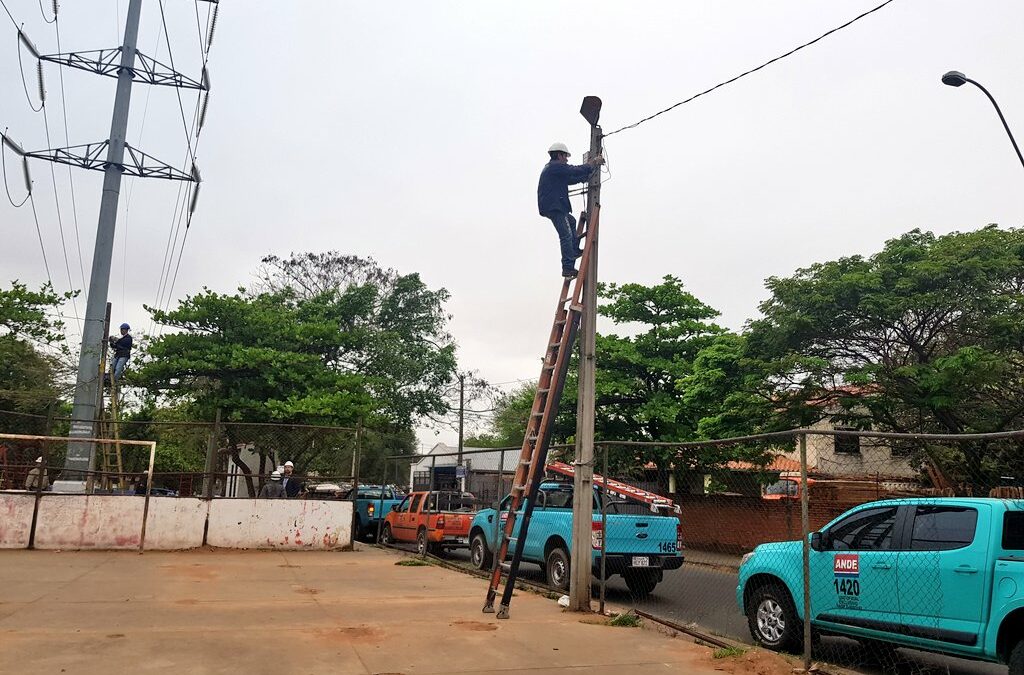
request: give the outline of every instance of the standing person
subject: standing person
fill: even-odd
[[[568,165],[570,154],[565,144],[556,142],[548,149],[550,160],[541,172],[538,185],[538,207],[540,215],[552,220],[560,241],[562,276],[568,278],[576,277],[575,259],[582,255],[576,233],[576,221],[572,214],[572,208],[568,193],[568,185],[586,182],[597,168],[605,162],[600,154],[583,165]]]
[[[289,460],[284,463],[283,485],[287,498],[295,498],[301,490],[301,484],[298,478],[293,475],[294,470],[294,466],[293,462]]]
[[[264,499],[278,499],[286,497],[284,488],[281,483],[282,479],[281,473],[276,470],[271,473],[270,482],[264,485],[257,498]]]
[[[49,485],[47,470],[43,463],[43,457],[38,457],[35,461],[35,466],[29,471],[25,481],[25,489],[28,491],[47,490]]]
[[[113,361],[112,365],[114,382],[120,380],[129,358],[133,342],[133,337],[129,334],[130,326],[126,323],[120,324],[120,337],[110,336],[109,341],[111,347],[114,351]]]

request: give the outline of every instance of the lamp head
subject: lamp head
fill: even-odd
[[[967,82],[967,77],[962,73],[958,71],[949,71],[943,75],[941,79],[942,83],[948,86],[958,87],[961,86]]]

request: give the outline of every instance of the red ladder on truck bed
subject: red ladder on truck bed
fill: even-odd
[[[503,572],[507,572],[506,582],[497,614],[498,619],[508,618],[508,610],[522,557],[522,547],[517,544],[526,538],[538,488],[543,478],[553,422],[557,414],[572,349],[574,345],[582,314],[583,289],[591,252],[591,243],[596,240],[598,224],[599,206],[595,206],[590,214],[584,212],[579,219],[578,235],[586,238],[577,278],[564,280],[556,309],[541,373],[517,467],[513,479],[509,509],[495,554],[497,563],[492,574],[483,611],[489,613],[494,611],[494,601],[502,581]],[[512,537],[516,521],[520,516],[522,520],[518,536]],[[517,542],[512,552],[511,563],[504,562],[509,552],[509,543]]]
[[[604,487],[608,492],[649,505],[652,511],[667,510],[677,514],[681,513],[681,508],[670,499],[649,491],[612,479],[606,479],[596,472],[593,476],[594,485]],[[553,462],[546,466],[547,471],[570,477],[575,476],[575,469],[571,465],[561,462]]]

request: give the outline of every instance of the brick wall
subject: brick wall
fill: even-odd
[[[797,499],[772,501],[749,497],[709,495],[679,495],[684,541],[686,547],[724,553],[739,553],[748,552],[761,543],[799,539],[801,526],[800,503]],[[828,501],[810,501],[809,516],[811,530],[815,531],[856,504]]]

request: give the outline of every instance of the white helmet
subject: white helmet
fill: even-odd
[[[549,153],[556,152],[560,152],[570,155],[569,151],[566,145],[560,142],[556,142],[550,147],[548,151]]]
[[[276,470],[271,473],[271,478],[269,478],[273,481],[280,481],[281,479],[281,473]]]

